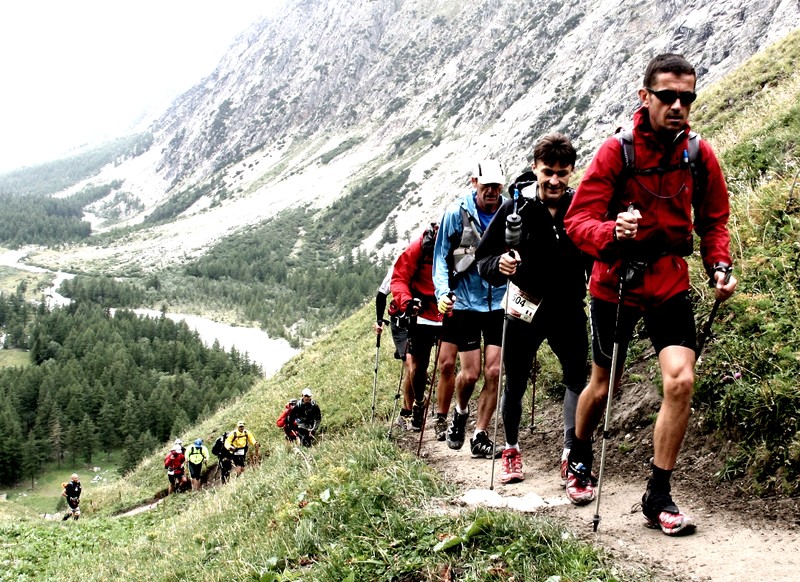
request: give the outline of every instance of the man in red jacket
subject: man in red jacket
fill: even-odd
[[[433,248],[438,225],[434,223],[432,227],[411,243],[396,260],[392,274],[390,288],[393,299],[390,304],[388,312],[399,324],[408,328],[407,362],[409,371],[405,385],[405,398],[399,421],[405,425],[410,424],[412,430],[420,432],[424,419],[424,402],[427,373],[431,350],[438,340],[441,332],[441,315],[438,310],[432,278]]]
[[[696,71],[681,55],[665,54],[654,57],[646,69],[643,86],[638,92],[642,105],[635,113],[631,148],[624,148],[622,140],[612,136],[601,145],[582,180],[565,220],[567,232],[577,247],[596,258],[590,281],[593,361],[590,382],[578,401],[575,438],[569,457],[566,497],[581,506],[594,500],[591,439],[606,406],[614,340],[619,342],[617,368],[621,370],[635,323],[642,317],[660,362],[663,384],[663,398],[654,430],[652,473],[642,503],[646,524],[670,535],[694,530],[692,519],[680,511],[670,496],[670,479],[688,423],[694,378],[696,336],[687,265],[683,257],[692,253],[692,228],[699,235],[702,260],[717,299],[730,298],[738,281],[730,275],[731,263],[727,225],[729,206],[726,184],[712,146],[690,133],[688,121],[691,104],[695,100]],[[695,161],[690,160],[691,138],[699,141],[699,151]],[[621,276],[624,281],[624,300],[617,317]]]

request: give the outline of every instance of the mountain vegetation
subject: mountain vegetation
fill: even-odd
[[[228,354],[216,344],[208,349],[188,326],[165,317],[152,319],[118,309],[113,315],[96,303],[80,301],[65,308],[47,309],[43,303],[34,308],[18,294],[7,297],[0,293],[0,327],[7,331],[4,348],[28,349],[30,365],[0,369],[0,434],[4,435],[0,449],[0,484],[14,484],[22,476],[35,477],[47,460],[59,461],[67,456],[90,463],[96,454],[124,448],[123,470],[130,470],[142,456],[248,389],[260,375],[260,370],[234,349]]]

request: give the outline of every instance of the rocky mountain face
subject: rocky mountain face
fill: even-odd
[[[184,94],[152,128],[154,142],[150,152],[107,171],[100,179],[124,178],[125,187],[147,207],[127,222],[139,222],[160,203],[203,183],[208,190],[180,215],[178,228],[158,227],[136,253],[118,252],[118,260],[156,266],[177,255],[193,255],[229,231],[260,221],[293,204],[324,206],[367,178],[389,171],[409,170],[408,193],[389,217],[401,235],[438,216],[444,205],[465,187],[472,164],[483,157],[499,157],[511,178],[524,168],[536,137],[555,128],[572,136],[584,165],[599,142],[631,118],[646,63],[655,53],[680,51],[697,67],[700,92],[753,54],[800,25],[800,0],[647,0],[479,0],[290,0],[283,15],[258,23],[237,39],[212,75]],[[380,236],[380,228],[363,243],[373,249]]]

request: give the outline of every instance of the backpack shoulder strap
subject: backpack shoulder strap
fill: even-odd
[[[629,129],[624,130],[620,128],[615,135],[621,147],[624,166],[627,171],[633,170],[635,159],[635,152],[633,144],[633,132]]]

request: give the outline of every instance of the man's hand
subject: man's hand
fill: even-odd
[[[636,238],[638,227],[638,220],[642,218],[642,217],[638,209],[634,209],[631,211],[627,211],[619,213],[615,222],[614,236],[618,240],[632,240]]]
[[[500,256],[499,269],[500,273],[506,276],[515,275],[517,267],[521,262],[516,253],[510,251]]]
[[[732,274],[721,270],[714,271],[715,288],[714,292],[716,300],[724,301],[731,297],[734,292],[737,285],[738,281]],[[726,283],[726,277],[728,278]]]
[[[407,303],[405,310],[405,315],[410,318],[418,317],[420,310],[421,305],[421,301],[419,298],[415,298]]]
[[[373,328],[376,334],[377,335],[381,335],[382,332],[384,327],[385,321],[386,320],[378,320],[377,322],[373,324]]]
[[[446,314],[452,312],[454,304],[455,296],[451,293],[446,295],[445,295],[438,301],[437,306],[439,313]]]

